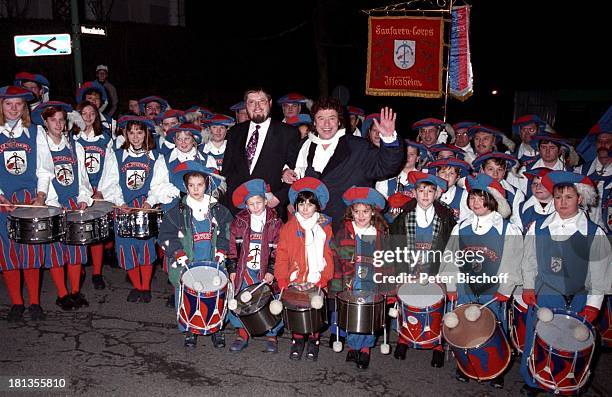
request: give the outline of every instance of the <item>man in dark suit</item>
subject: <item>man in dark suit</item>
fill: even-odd
[[[258,178],[264,179],[270,186],[272,195],[268,200],[268,206],[275,208],[280,217],[285,219],[289,185],[285,184],[281,181],[283,170],[286,164],[290,169],[294,167],[300,136],[298,130],[286,124],[269,119],[272,102],[271,96],[262,89],[254,89],[246,92],[244,98],[247,111],[250,120],[236,125],[228,131],[228,139],[226,148],[222,173],[226,177],[227,187],[227,192],[224,203],[234,215],[239,211],[233,204],[231,198],[234,190],[243,183],[251,179]]]
[[[372,187],[377,180],[385,179],[398,174],[405,161],[405,150],[403,141],[399,139],[395,127],[396,116],[392,109],[382,108],[380,121],[373,121],[380,132],[381,140],[380,148],[375,147],[363,138],[347,135],[345,129],[340,129],[343,123],[343,108],[335,98],[320,98],[312,108],[317,135],[311,134],[300,146],[295,169],[285,171],[283,177],[284,182],[290,183],[305,176],[315,177],[324,182],[330,192],[330,199],[324,213],[332,217],[334,232],[342,226],[346,206],[341,197],[350,186]]]

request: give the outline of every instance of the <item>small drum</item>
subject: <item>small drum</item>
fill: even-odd
[[[602,307],[600,317],[599,325],[598,325],[601,337],[601,342],[604,347],[612,347],[612,295],[606,295]]]
[[[300,291],[295,287],[291,286],[283,291],[282,296],[283,307],[282,316],[285,327],[291,332],[303,334],[309,334],[318,332],[326,321],[326,309],[325,304],[319,309],[315,309],[311,307],[311,300],[312,296],[317,295],[321,296],[325,302],[325,296],[324,292],[315,287],[304,291]]]
[[[26,244],[52,243],[61,239],[65,232],[65,214],[63,209],[55,207],[39,208],[31,208],[21,207],[16,209],[8,215],[7,220],[8,232],[9,238],[19,243]]]
[[[110,236],[110,232],[112,220],[112,203],[99,201],[88,208],[84,210],[66,211],[66,232],[64,236],[64,243],[72,245],[85,245],[99,242],[105,240]]]
[[[526,329],[528,306],[524,302],[522,298],[522,287],[516,287],[513,296],[512,305],[509,310],[509,318],[508,318],[510,333],[510,338],[513,345],[519,353],[522,353],[525,345]]]
[[[253,293],[250,301],[246,303],[242,303],[241,296],[246,291],[252,292],[260,284],[253,284],[241,290],[236,299],[238,304],[237,308],[233,312],[240,320],[244,327],[250,335],[255,336],[264,334],[274,328],[280,320],[280,315],[273,315],[269,309],[269,304],[273,298],[273,292],[267,284],[259,288]]]
[[[374,334],[382,330],[385,324],[385,296],[367,291],[351,291],[347,290],[337,294],[336,299],[336,305],[338,313],[338,326],[348,332],[357,333]]]
[[[187,330],[193,333],[203,335],[213,334],[221,329],[227,312],[226,295],[233,296],[233,291],[227,275],[223,269],[216,269],[216,262],[194,262],[183,269],[180,279],[180,290],[177,317],[178,322]]]
[[[149,239],[158,235],[159,230],[163,215],[161,211],[133,209],[126,213],[120,210],[116,211],[117,232],[120,237],[126,238]]]
[[[465,316],[465,310],[471,306],[481,306],[476,304],[466,304],[458,306],[453,312],[459,317],[459,324],[454,328],[449,328],[444,324],[442,328],[443,335],[453,351],[458,368],[467,376],[480,381],[493,379],[502,374],[509,365],[511,358],[511,350],[508,342],[492,311],[486,307],[481,309],[481,315],[477,321],[468,321]]]
[[[578,390],[586,383],[590,374],[590,365],[594,349],[595,335],[592,325],[574,313],[559,309],[553,309],[553,319],[549,322],[536,321],[533,347],[528,358],[528,369],[534,380],[543,388],[556,394],[577,394]],[[576,327],[586,327],[585,340],[579,340],[574,334]]]
[[[430,349],[441,344],[441,326],[445,308],[445,296],[443,290],[439,285],[432,283],[424,285],[417,283],[405,283],[398,288],[397,296],[400,308],[398,316],[398,332],[411,343],[411,347],[419,349]]]

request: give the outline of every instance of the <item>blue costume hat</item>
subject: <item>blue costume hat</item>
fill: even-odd
[[[373,113],[366,116],[363,122],[362,127],[361,133],[362,137],[366,137],[368,134],[374,119],[375,119],[380,122],[380,114],[378,113]]]
[[[34,82],[42,86],[49,87],[50,84],[47,78],[40,74],[35,74],[27,72],[20,72],[15,75],[14,82],[13,84],[16,86],[22,86],[22,82],[30,81]]]
[[[244,101],[241,101],[233,105],[229,108],[232,111],[237,112],[243,109],[246,109],[246,105]]]
[[[202,106],[196,105],[189,108],[184,112],[188,113],[193,112],[198,112],[202,114],[202,119],[207,119],[214,116],[214,112]]]
[[[450,158],[448,159],[438,160],[430,163],[426,166],[429,168],[434,168],[438,169],[444,167],[455,167],[459,168],[459,177],[465,177],[470,174],[471,168],[470,164],[462,160],[454,158]]]
[[[325,184],[321,181],[315,178],[311,177],[304,177],[294,182],[291,186],[288,192],[290,203],[294,205],[298,194],[303,191],[309,191],[315,194],[321,206],[322,211],[325,207],[329,200],[329,192]]]
[[[290,93],[288,94],[283,96],[276,101],[280,105],[288,103],[305,104],[307,100],[307,98],[302,95],[298,93]]]
[[[407,140],[405,140],[406,147],[413,147],[417,149],[419,154],[419,157],[424,161],[429,161],[433,160],[433,157],[431,153],[428,148],[424,145],[414,141],[405,139]]]
[[[507,165],[507,170],[511,169],[519,162],[514,156],[504,153],[498,152],[490,152],[479,156],[473,160],[472,165],[475,170],[479,170],[484,164],[488,160],[494,158],[499,158],[505,160]]]
[[[488,175],[483,173],[480,173],[475,176],[467,176],[465,183],[466,190],[470,192],[473,190],[481,190],[490,194],[495,200],[498,206],[497,211],[503,218],[507,218],[511,215],[512,211],[508,202],[506,199],[506,190],[500,183]]]
[[[34,99],[34,94],[30,91],[26,89],[20,87],[14,86],[5,86],[0,88],[0,99],[22,98],[26,101],[30,101],[30,100]]]
[[[229,116],[221,114],[214,114],[213,116],[202,121],[206,124],[211,125],[224,126],[229,128],[235,124],[235,119]]]
[[[155,133],[155,124],[149,119],[145,117],[128,115],[129,116],[121,116],[117,122],[117,126],[120,128],[126,128],[129,122],[135,122],[143,124],[147,127],[150,133]]]
[[[541,141],[547,141],[551,142],[568,150],[571,150],[572,146],[568,141],[557,135],[549,134],[545,133],[541,134],[539,133],[531,137],[530,144],[533,148],[537,150]]]
[[[172,118],[176,118],[180,121],[185,112],[181,110],[175,109],[171,109],[164,112],[162,112],[155,117],[155,121],[159,123],[160,123],[165,119]]]
[[[284,122],[295,127],[297,127],[300,125],[308,124],[312,124],[312,120],[309,114],[298,114],[300,115],[290,117]]]
[[[232,201],[235,207],[240,208],[246,208],[246,201],[252,197],[257,196],[266,197],[266,193],[269,191],[269,187],[268,187],[263,179],[252,179],[240,185],[234,192],[232,196]]]
[[[503,140],[504,133],[494,127],[480,124],[478,124],[473,126],[468,129],[468,135],[469,135],[471,139],[473,139],[476,133],[479,132],[483,132],[491,134],[495,136],[497,144]]]
[[[359,187],[353,186],[346,191],[343,195],[342,198],[345,204],[349,206],[353,204],[360,203],[371,205],[380,211],[385,208],[385,199],[383,195],[374,189],[366,187]]]
[[[167,100],[157,96],[149,96],[147,97],[143,98],[138,101],[141,114],[144,114],[146,105],[147,104],[151,102],[156,102],[160,104],[161,108],[160,114],[168,110],[169,105],[167,101]]]
[[[459,129],[468,129],[473,126],[478,125],[478,122],[472,121],[462,121],[452,125],[452,126],[455,131],[456,131]]]
[[[94,91],[99,92],[102,104],[108,103],[108,98],[105,87],[96,81],[89,81],[84,83],[80,88],[77,89],[75,100],[78,104],[84,101],[86,96],[89,92]]]
[[[546,122],[536,115],[525,115],[520,117],[513,121],[512,126],[512,132],[515,137],[520,137],[520,128],[525,125],[530,124],[537,124],[538,128],[537,134],[543,134],[546,128]]]
[[[42,114],[47,107],[53,107],[63,109],[67,113],[74,111],[71,105],[58,101],[48,101],[50,102],[41,103],[32,111],[31,115],[32,123],[40,125],[44,125],[44,121],[42,117]]]
[[[442,191],[446,191],[448,188],[447,182],[443,179],[435,175],[426,173],[419,171],[412,171],[408,173],[408,181],[416,188],[418,183],[425,182],[429,182],[440,188]]]
[[[218,174],[218,170],[206,167],[203,162],[196,160],[191,160],[180,163],[176,166],[170,175],[171,181],[176,186],[183,192],[188,193],[187,188],[184,182],[184,176],[187,174],[192,172],[201,174],[205,177],[210,177],[209,180],[211,183],[207,188],[207,192],[211,192],[221,185],[221,184],[225,178]]]
[[[430,147],[429,146],[429,151],[435,156],[439,153],[443,151],[450,151],[455,154],[456,157],[463,160],[465,155],[465,151],[462,149],[454,145],[450,144],[446,144],[438,143],[440,144],[435,144]]]
[[[412,130],[416,132],[421,128],[432,126],[440,127],[445,123],[442,120],[434,118],[426,118],[415,122],[412,126]]]
[[[182,131],[191,133],[194,139],[197,144],[201,143],[202,139],[202,133],[200,127],[194,124],[184,123],[177,126],[173,127],[169,129],[167,133],[165,139],[173,143],[177,133]]]

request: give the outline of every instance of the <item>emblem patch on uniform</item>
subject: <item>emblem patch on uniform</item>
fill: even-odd
[[[246,264],[249,269],[255,270],[259,270],[260,268],[261,245],[257,243],[250,243],[249,252],[247,259],[247,263]]]
[[[558,257],[552,257],[550,266],[552,271],[555,273],[557,273],[561,271],[563,267],[563,259]]]
[[[8,150],[3,152],[4,158],[5,168],[10,174],[15,175],[20,175],[27,171],[27,158],[25,150]]]
[[[408,323],[412,324],[410,325],[414,325],[418,324],[418,319],[416,317],[412,316],[408,316],[407,319]]]
[[[74,180],[74,175],[72,165],[68,163],[64,164],[56,164],[54,168],[55,170],[55,178],[60,184],[64,186],[68,186],[72,184]]]
[[[95,174],[99,172],[100,170],[100,154],[98,153],[86,153],[85,160],[85,167],[86,169],[88,174]]]
[[[144,186],[146,178],[146,170],[137,170],[131,169],[126,171],[126,183],[127,187],[131,190],[139,190]]]
[[[477,273],[481,273],[483,269],[483,261],[475,260],[472,263],[472,268],[473,272]]]
[[[368,273],[368,269],[366,267],[362,266],[360,266],[357,271],[357,274],[360,279],[364,279],[366,278]]]

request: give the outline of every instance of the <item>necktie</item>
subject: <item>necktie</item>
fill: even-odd
[[[248,163],[250,170],[252,162],[255,156],[257,145],[258,144],[259,132],[260,125],[256,125],[254,130],[247,144],[246,149],[246,155]]]

